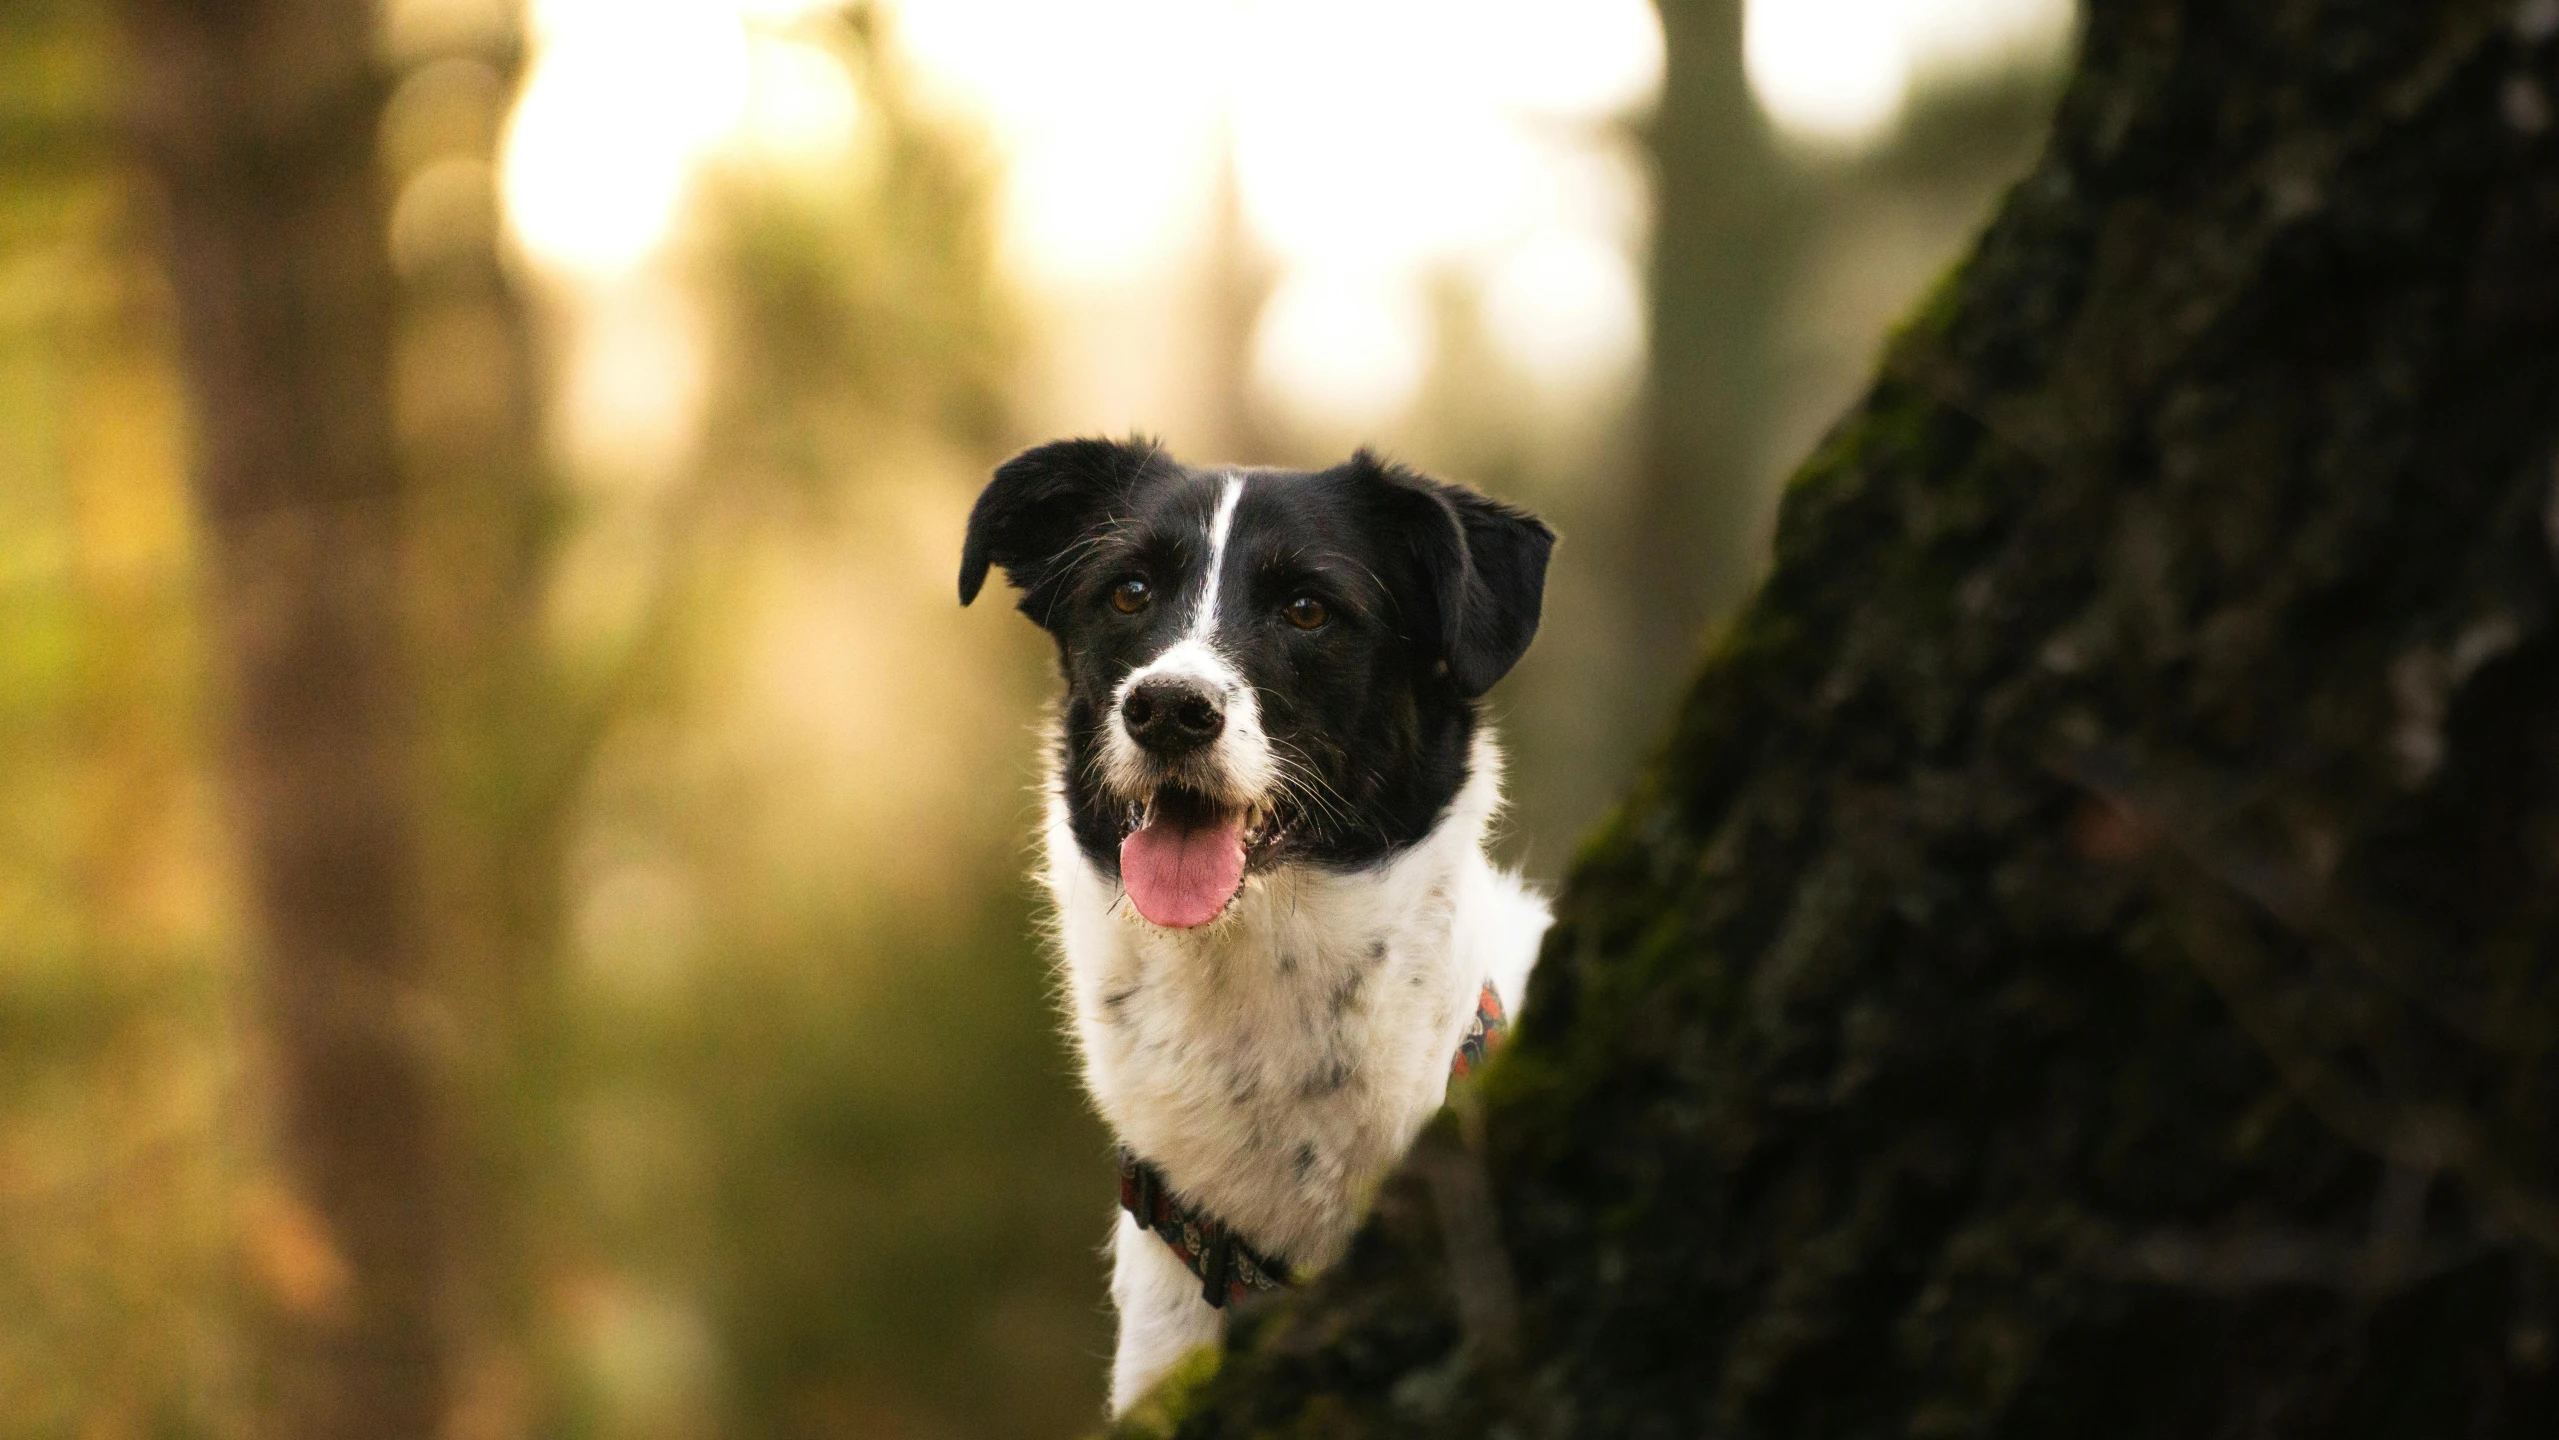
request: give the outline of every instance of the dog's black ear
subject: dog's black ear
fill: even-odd
[[[1133,438],[1126,441],[1079,439],[1052,442],[1026,451],[999,466],[975,503],[967,527],[958,580],[961,605],[971,604],[983,587],[990,566],[1001,566],[1026,597],[1050,587],[1058,560],[1107,513],[1149,466],[1161,462],[1161,452],[1154,443]]]
[[[1461,487],[1444,484],[1383,461],[1364,449],[1353,457],[1350,467],[1378,483],[1420,584],[1401,598],[1416,638],[1434,645],[1456,689],[1470,700],[1485,693],[1517,663],[1533,639],[1539,625],[1546,571],[1556,534],[1533,514]]]

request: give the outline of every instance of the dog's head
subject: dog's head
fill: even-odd
[[[1214,920],[1252,872],[1295,863],[1347,869],[1371,863],[1423,837],[1466,781],[1477,699],[1518,661],[1537,629],[1552,531],[1528,513],[1360,454],[1324,472],[1184,467],[1148,443],[1073,439],[1035,448],[1000,466],[971,513],[959,577],[963,605],[979,594],[990,566],[1001,566],[1021,592],[1020,608],[1056,638],[1065,685],[1062,779],[1076,842],[1100,868],[1118,875],[1143,916],[1179,929]]]

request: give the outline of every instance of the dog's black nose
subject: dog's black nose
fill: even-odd
[[[1223,699],[1201,682],[1185,678],[1160,677],[1143,681],[1129,692],[1122,704],[1122,717],[1132,737],[1146,750],[1165,756],[1184,754],[1213,742],[1224,728]]]

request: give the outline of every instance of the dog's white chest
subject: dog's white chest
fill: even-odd
[[[1347,875],[1293,867],[1255,878],[1218,922],[1189,932],[1160,929],[1137,919],[1112,884],[1074,846],[1060,815],[1051,821],[1047,869],[1088,1087],[1122,1143],[1156,1166],[1180,1193],[1233,1227],[1262,1251],[1307,1268],[1335,1260],[1369,1191],[1444,1099],[1450,1063],[1490,979],[1512,1007],[1547,920],[1543,905],[1485,858],[1481,843],[1497,770],[1488,747],[1478,777],[1429,837],[1381,866]]]

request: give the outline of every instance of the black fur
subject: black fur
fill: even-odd
[[[1253,687],[1273,746],[1308,773],[1287,815],[1283,859],[1344,868],[1371,864],[1425,836],[1466,780],[1479,698],[1520,659],[1537,630],[1552,531],[1529,513],[1361,453],[1324,472],[1251,470],[1232,525],[1219,603],[1218,642]],[[1209,521],[1230,471],[1186,469],[1152,443],[1072,439],[1034,448],[1000,466],[972,511],[958,585],[964,605],[979,593],[990,565],[1002,567],[1021,592],[1020,608],[1056,638],[1066,693],[1061,756],[1077,843],[1109,875],[1129,825],[1129,800],[1102,792],[1096,761],[1111,699],[1123,679],[1175,641],[1203,586]],[[1112,608],[1112,589],[1129,578],[1146,580],[1157,602],[1134,616]],[[1301,595],[1320,601],[1328,618],[1318,630],[1299,630],[1282,610]]]

